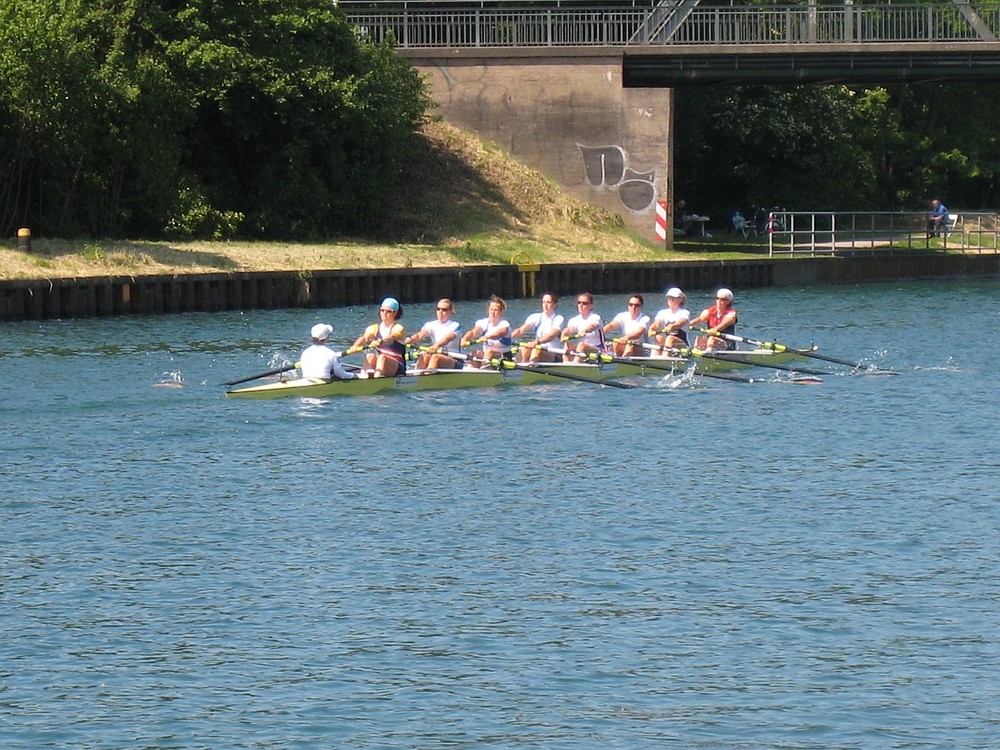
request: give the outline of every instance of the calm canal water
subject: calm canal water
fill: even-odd
[[[5,748],[924,748],[995,748],[1000,734],[1000,519],[994,342],[1000,337],[1000,283],[992,279],[847,287],[737,291],[743,333],[892,367],[900,376],[827,376],[822,384],[758,383],[644,381],[630,392],[578,384],[321,401],[227,402],[220,382],[271,368],[278,357],[296,358],[312,323],[330,320],[346,345],[376,313],[372,308],[23,323],[0,326],[0,414],[3,419],[0,743]],[[412,328],[432,315],[430,304],[410,307],[404,321]],[[624,308],[622,296],[597,298],[606,318]],[[470,325],[486,305],[464,303],[458,317]],[[516,302],[510,315],[518,324],[535,303]],[[689,307],[700,311],[711,295],[694,291]],[[655,313],[663,298],[650,292],[646,309]],[[559,308],[572,310],[572,289]]]

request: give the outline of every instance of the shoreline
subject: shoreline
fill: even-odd
[[[657,291],[675,284],[689,291],[723,286],[743,288],[861,283],[953,277],[1000,275],[1000,254],[964,255],[936,253],[923,255],[803,258],[766,258],[739,260],[690,260],[606,263],[480,265],[476,266],[295,271],[262,271],[128,275],[74,278],[0,280],[0,322],[255,309],[321,308],[376,304],[383,296],[396,296],[405,304],[421,303],[444,297],[460,301],[484,299],[494,293],[507,298],[530,298],[550,289],[561,295],[587,290],[597,294]]]

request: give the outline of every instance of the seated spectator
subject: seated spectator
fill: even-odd
[[[734,233],[742,233],[743,237],[747,237],[750,229],[750,226],[743,214],[738,210],[734,210],[731,215],[732,228]]]
[[[698,236],[711,237],[711,235],[705,231],[704,226],[709,220],[709,217],[696,214],[687,210],[686,202],[683,199],[676,204],[675,219],[675,229],[681,229],[686,236]]]
[[[928,225],[927,229],[929,237],[941,236],[945,234],[947,230],[948,220],[948,209],[937,199],[932,200],[932,211],[928,219]]]

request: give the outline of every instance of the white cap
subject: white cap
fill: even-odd
[[[734,296],[731,290],[727,288],[721,288],[717,291],[716,296],[718,298],[723,298],[732,301]]]
[[[686,299],[686,295],[681,289],[676,287],[669,288],[665,294],[665,296],[669,298]]]
[[[334,330],[333,325],[320,323],[313,326],[311,330],[311,336],[313,339],[322,341],[327,340]]]

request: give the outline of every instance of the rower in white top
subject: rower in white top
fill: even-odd
[[[642,346],[647,340],[647,330],[650,323],[650,317],[643,312],[644,299],[640,294],[634,294],[629,297],[626,310],[618,314],[604,326],[603,331],[606,336],[617,330],[621,330],[621,335],[612,342],[612,353],[616,356],[623,357],[638,356],[645,353]]]
[[[416,362],[417,369],[460,369],[464,364],[452,355],[459,353],[459,336],[461,332],[461,324],[453,319],[454,305],[450,299],[442,298],[436,303],[435,312],[436,318],[423,324],[420,330],[406,339],[405,342],[409,347],[429,338],[431,343],[419,356]]]
[[[507,306],[505,300],[493,294],[489,300],[486,318],[478,320],[472,328],[462,336],[461,343],[463,348],[474,342],[483,344],[482,348],[474,351],[468,359],[468,364],[477,367],[489,367],[492,359],[510,359],[512,346],[511,332],[513,327],[503,316]]]
[[[568,321],[561,334],[561,340],[565,346],[564,360],[580,362],[586,359],[587,354],[604,351],[603,321],[600,315],[593,311],[593,295],[587,292],[577,294],[576,302],[579,313]]]
[[[558,356],[549,350],[553,345],[558,344],[560,335],[565,318],[556,312],[558,304],[558,296],[551,292],[545,292],[541,297],[541,311],[530,314],[521,326],[514,329],[512,333],[512,338],[518,338],[530,332],[534,332],[535,338],[534,342],[525,342],[521,344],[518,353],[518,362],[554,362],[559,360]]]
[[[648,332],[651,340],[660,345],[660,349],[653,353],[664,354],[670,349],[676,349],[688,346],[687,328],[690,320],[690,312],[683,306],[687,296],[679,287],[671,287],[666,293],[667,307],[656,313]]]

